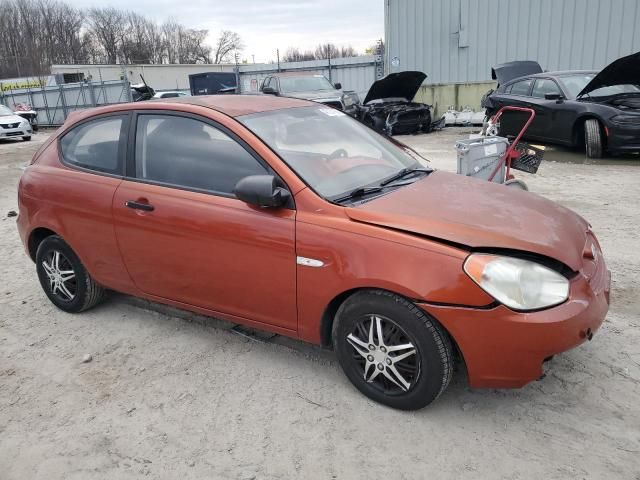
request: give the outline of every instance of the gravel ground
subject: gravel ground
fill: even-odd
[[[10,210],[17,210],[16,186],[23,166],[48,134],[39,132],[30,144],[0,140],[0,247],[2,279],[0,287],[0,479],[82,479],[175,478],[266,479],[287,478],[354,479],[361,478],[640,479],[640,279],[640,160],[630,159],[586,163],[581,155],[553,149],[537,175],[523,175],[532,190],[576,210],[593,224],[613,274],[612,307],[604,325],[593,341],[553,359],[546,378],[518,390],[470,390],[460,369],[445,394],[434,405],[417,412],[394,411],[371,402],[357,392],[343,376],[332,352],[278,337],[266,343],[238,335],[227,324],[118,295],[90,312],[74,316],[54,309],[40,289],[32,262],[24,255]],[[427,135],[400,138],[431,159],[436,167],[455,171],[454,139],[464,137],[465,129],[452,129]],[[86,353],[93,359],[83,364]]]

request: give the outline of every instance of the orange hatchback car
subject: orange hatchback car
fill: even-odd
[[[399,409],[417,409],[430,403],[444,391],[452,377],[454,353],[463,357],[471,387],[519,387],[542,376],[543,361],[592,337],[608,311],[610,278],[599,244],[586,221],[571,211],[534,194],[431,169],[414,151],[381,135],[339,111],[307,101],[267,96],[208,96],[115,105],[73,114],[36,154],[20,180],[18,229],[27,253],[34,260],[41,286],[54,305],[67,312],[81,312],[99,303],[107,288],[333,348],[347,377],[363,393],[374,400]]]

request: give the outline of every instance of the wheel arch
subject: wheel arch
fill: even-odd
[[[606,144],[607,136],[604,130],[606,124],[601,116],[595,113],[591,112],[585,112],[576,118],[572,128],[572,141],[574,146],[582,147],[585,145],[584,132],[584,126],[586,121],[590,119],[594,119],[598,121],[603,129],[603,134],[602,138],[605,146]]]
[[[39,245],[48,237],[54,235],[58,235],[58,233],[53,230],[49,228],[43,227],[37,227],[32,230],[29,235],[27,244],[28,248],[28,252],[31,259],[35,262],[36,260],[36,255]]]
[[[345,291],[337,295],[329,302],[322,315],[320,326],[320,330],[321,346],[327,348],[333,348],[332,333],[333,327],[336,316],[341,306],[350,298],[355,294],[364,291],[383,291],[403,298],[420,308],[417,301],[395,291],[378,287],[357,287]],[[439,324],[449,337],[455,350],[459,353],[461,358],[464,358],[456,340],[449,330],[436,318],[430,313],[421,308],[424,313]]]

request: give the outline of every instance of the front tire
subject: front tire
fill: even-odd
[[[366,290],[353,294],[338,310],[333,329],[333,341],[339,363],[349,380],[365,395],[375,401],[398,409],[413,410],[422,408],[434,401],[448,386],[453,371],[451,342],[448,335],[439,324],[411,302],[390,292],[375,290]]]
[[[24,141],[31,141],[32,137],[30,136],[23,136],[22,139]]]
[[[586,154],[588,158],[601,158],[603,153],[603,144],[601,128],[599,121],[596,119],[587,119],[584,125]]]
[[[77,256],[61,237],[53,235],[44,239],[38,247],[36,255],[36,267],[39,280],[45,293],[52,303],[62,310],[71,313],[79,313],[96,305],[104,298],[105,290],[93,280]]]

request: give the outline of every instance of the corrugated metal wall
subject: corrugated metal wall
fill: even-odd
[[[460,83],[489,81],[491,65],[513,60],[537,60],[545,70],[583,69],[600,69],[617,58],[640,50],[640,1],[636,0],[385,0],[386,67],[388,71],[421,70],[429,75],[426,83]]]

